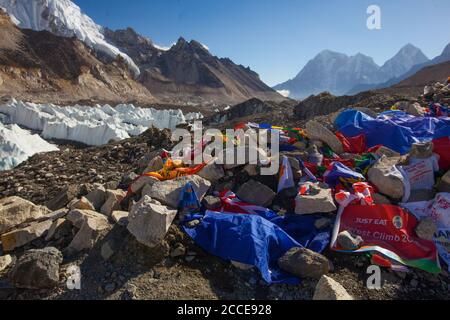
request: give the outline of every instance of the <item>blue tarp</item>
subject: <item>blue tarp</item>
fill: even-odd
[[[299,279],[280,270],[277,264],[277,260],[293,247],[306,247],[317,252],[322,252],[328,244],[330,239],[330,230],[317,230],[313,224],[320,217],[314,216],[295,216],[277,217],[269,221],[257,215],[235,214],[220,213],[207,211],[199,225],[192,229],[185,227],[186,233],[201,247],[209,253],[224,259],[255,266],[259,269],[264,280],[269,284],[276,283],[299,284]]]
[[[408,154],[413,143],[429,141],[439,138],[450,136],[450,118],[420,117],[415,117],[407,114],[401,111],[392,111],[384,113],[375,119],[359,111],[353,110],[346,110],[338,116],[335,122],[335,126],[339,132],[349,137],[353,137],[362,134],[366,134],[367,146],[370,148],[379,145],[383,145],[402,154]]]

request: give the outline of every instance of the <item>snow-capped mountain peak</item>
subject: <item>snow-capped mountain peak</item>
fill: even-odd
[[[141,72],[132,59],[113,45],[107,42],[103,34],[103,28],[94,22],[90,17],[83,13],[76,4],[69,0],[0,0],[0,7],[4,9],[11,17],[14,22],[21,28],[26,28],[41,31],[45,30],[64,37],[76,37],[90,47],[107,55],[114,58],[119,55],[123,57],[130,69],[136,76]]]

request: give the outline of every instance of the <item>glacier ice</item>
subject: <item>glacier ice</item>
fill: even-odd
[[[0,121],[0,171],[12,169],[35,154],[45,152],[58,151],[57,147],[49,143],[36,134],[33,134],[28,131],[21,128],[15,124],[5,125]],[[1,116],[0,120],[2,120]]]
[[[151,108],[142,108],[129,104],[121,104],[113,108],[108,105],[90,107],[77,105],[73,106],[62,107],[51,104],[38,104],[19,101],[12,99],[7,103],[0,106],[0,112],[8,123],[17,124],[26,128],[39,131],[44,139],[59,139],[80,142],[92,146],[99,146],[109,142],[122,140],[142,133],[152,126],[161,129],[175,129],[177,125],[186,123],[186,118],[190,121],[200,119],[204,117],[199,113],[191,113],[184,115],[181,110],[158,110]]]
[[[0,7],[4,9],[10,16],[14,23],[21,28],[26,28],[41,31],[45,30],[64,37],[76,37],[90,47],[104,53],[113,58],[119,55],[123,57],[132,72],[137,76],[140,74],[139,68],[129,56],[121,51],[113,45],[107,42],[102,32],[103,28],[94,22],[89,16],[85,15],[77,5],[69,0],[0,0]]]

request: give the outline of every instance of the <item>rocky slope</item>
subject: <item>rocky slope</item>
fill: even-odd
[[[117,59],[110,64],[105,64],[96,57],[86,45],[75,38],[61,37],[46,31],[35,31],[28,29],[20,29],[14,25],[6,14],[0,10],[0,95],[14,96],[14,98],[36,102],[50,102],[64,104],[86,101],[93,103],[101,103],[138,102],[142,104],[147,104],[157,101],[147,89],[134,80],[123,60]]]
[[[84,14],[76,4],[69,0],[0,0],[0,7],[4,8],[8,13],[16,24],[21,28],[39,31],[45,30],[62,37],[75,37],[91,48],[108,56],[113,59],[120,55],[129,67],[133,74],[137,76],[140,73],[138,68],[131,58],[106,41],[102,33],[102,27],[96,24],[91,18]]]
[[[160,100],[172,103],[180,103],[186,101],[196,104],[232,104],[239,103],[254,97],[263,100],[271,100],[280,101],[284,98],[261,81],[257,73],[240,65],[237,65],[228,59],[221,59],[211,54],[206,47],[194,40],[188,42],[181,37],[169,50],[162,50],[158,48],[148,39],[136,33],[133,29],[113,31],[106,29],[105,34],[106,38],[132,57],[142,71],[139,80]]]

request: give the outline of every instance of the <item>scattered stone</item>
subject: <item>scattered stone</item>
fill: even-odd
[[[27,289],[40,289],[53,288],[59,284],[59,277],[60,265],[63,261],[63,257],[61,253],[58,249],[51,247],[47,247],[47,248],[35,250],[30,250],[26,252],[20,257],[11,270],[8,277],[15,287]]]
[[[35,222],[31,223],[29,226],[15,230],[9,232],[1,235],[1,240],[4,252],[10,252],[17,248],[21,247],[30,242],[44,235],[50,228],[52,224],[51,219],[46,221],[37,223]]]
[[[336,281],[329,277],[325,275],[323,275],[316,286],[313,298],[313,300],[329,301],[342,300],[354,300],[354,298],[347,292],[343,286]]]
[[[31,222],[43,217],[49,213],[48,209],[44,207],[36,205],[26,200],[19,197],[14,196],[0,199],[0,234],[7,232],[20,225],[24,223]]]
[[[370,182],[372,183],[378,188],[379,192],[390,197],[394,199],[401,199],[404,194],[404,189],[403,178],[399,170],[395,166],[399,160],[398,158],[387,158],[386,156],[382,156],[374,165],[368,172],[368,177]]]
[[[95,207],[93,205],[87,198],[83,196],[79,199],[74,199],[69,205],[69,209],[72,210],[80,209],[81,210],[88,210],[95,211]]]
[[[48,207],[51,211],[55,211],[66,207],[73,199],[77,198],[78,195],[80,191],[80,188],[76,185],[71,185],[67,186],[61,191],[52,199],[46,203],[47,209]]]
[[[437,227],[433,219],[429,218],[425,218],[419,222],[415,230],[417,235],[421,238],[427,240],[432,241],[437,231]]]
[[[180,243],[178,244],[177,244],[175,248],[171,251],[170,255],[172,258],[181,257],[179,256],[184,256],[186,254],[186,250],[184,246]]]
[[[359,248],[360,248],[364,241],[360,236],[353,236],[350,232],[346,231],[342,231],[337,237],[337,241],[340,246],[345,250],[355,250]]]
[[[12,264],[13,260],[12,256],[10,255],[3,255],[5,256],[0,256],[0,272],[4,271],[8,266]]]
[[[326,184],[322,183],[307,183],[310,185],[310,189],[309,194],[304,195],[298,194],[295,200],[295,213],[302,215],[306,214],[323,213],[327,213],[332,212],[337,210],[336,206],[333,199],[332,190]]]
[[[141,200],[132,207],[128,218],[129,222],[127,228],[130,232],[137,240],[139,242],[151,248],[156,247],[164,238],[171,225],[173,220],[177,214],[177,210],[171,210],[167,207],[152,203],[150,196],[143,196]]]
[[[325,274],[328,274],[330,271],[330,263],[328,259],[324,256],[320,254],[305,248],[292,248],[282,257],[278,260],[278,264],[281,269],[296,276],[300,278],[319,278]]]
[[[219,165],[214,162],[212,162],[208,164],[197,174],[201,177],[211,182],[216,182],[223,178],[225,175],[225,173],[222,165]]]
[[[107,190],[106,195],[107,193],[107,199],[101,208],[100,212],[108,216],[110,216],[113,211],[116,211],[120,209],[120,204],[121,202],[125,197],[127,193],[125,191],[118,189],[120,190]]]
[[[95,209],[95,211],[100,211],[101,208],[105,202],[107,198],[107,196],[106,189],[101,185],[97,185],[93,190],[86,195],[86,197],[93,205]]]
[[[114,222],[121,226],[127,226],[128,222],[128,218],[129,212],[125,211],[113,211],[111,215],[112,218]]]
[[[236,194],[239,199],[245,202],[253,204],[264,207],[267,207],[271,205],[276,195],[274,191],[265,185],[261,183],[254,180],[250,180],[240,187]]]
[[[318,140],[323,142],[327,144],[335,153],[340,154],[344,152],[342,144],[336,136],[327,128],[318,122],[311,119],[306,125],[305,129],[309,138],[312,140]]]
[[[205,203],[205,208],[208,210],[215,211],[221,208],[221,200],[219,197],[211,196],[206,196],[203,200],[204,205]]]
[[[202,200],[206,193],[209,189],[211,185],[209,181],[197,175],[192,175],[178,178],[173,180],[161,181],[156,180],[149,184],[145,186],[142,192],[142,196],[148,196],[159,201],[163,204],[168,206],[172,208],[177,208],[179,204],[180,195],[182,190],[189,181],[191,183],[200,201]]]

